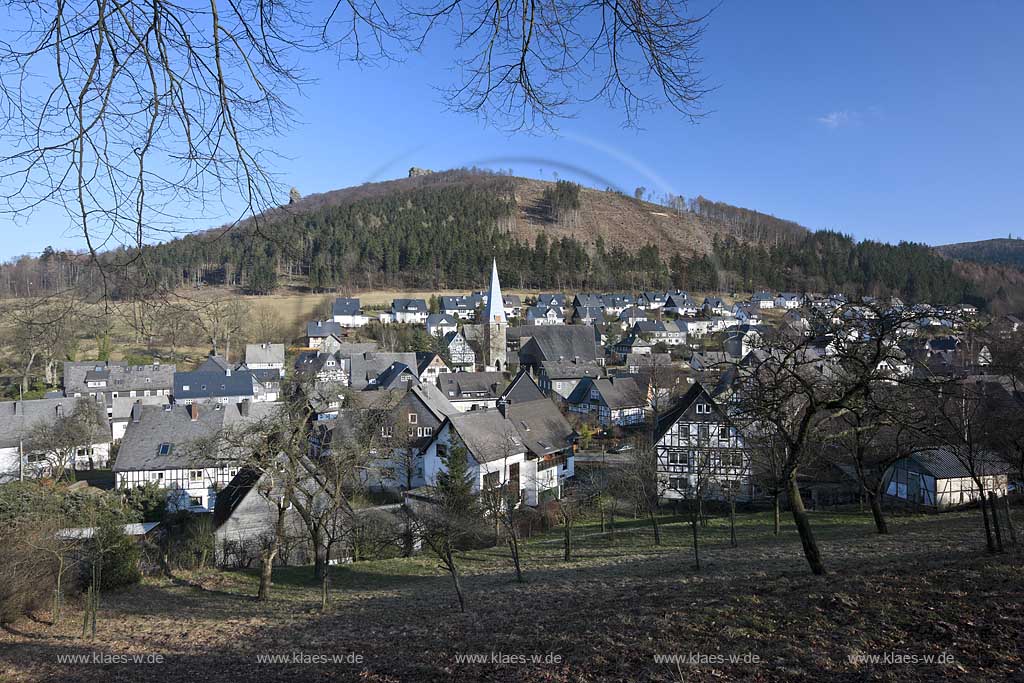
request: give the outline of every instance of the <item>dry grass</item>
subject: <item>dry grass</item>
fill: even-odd
[[[0,680],[208,680],[519,681],[610,681],[745,680],[772,681],[952,680],[983,681],[1006,679],[1019,671],[1023,573],[1018,556],[988,556],[982,551],[976,513],[894,519],[892,537],[876,537],[868,518],[860,515],[814,515],[831,574],[823,578],[809,576],[792,527],[774,539],[764,515],[740,517],[739,548],[729,547],[726,524],[720,519],[705,531],[705,568],[693,572],[686,525],[676,521],[666,524],[664,546],[655,547],[643,522],[620,524],[613,539],[592,526],[579,529],[579,558],[563,563],[558,533],[531,539],[524,556],[528,583],[515,584],[505,554],[497,549],[471,553],[462,560],[471,611],[458,614],[449,581],[428,557],[360,563],[335,569],[333,607],[325,614],[318,612],[318,591],[308,568],[279,569],[273,601],[263,604],[252,601],[256,580],[252,573],[209,572],[176,582],[153,578],[126,592],[105,597],[96,641],[80,639],[76,616],[54,628],[45,614],[0,633]],[[57,656],[95,653],[125,655],[161,654],[164,664],[60,664]],[[656,654],[757,655],[761,663],[668,665],[655,662]],[[888,653],[923,656],[951,655],[951,664],[850,664],[850,655]],[[360,655],[362,663],[262,664],[258,654]],[[560,656],[559,663],[459,663],[457,655],[492,653]]]

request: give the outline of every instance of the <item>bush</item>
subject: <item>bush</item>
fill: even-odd
[[[99,580],[100,589],[104,591],[122,588],[139,582],[141,578],[140,562],[141,558],[141,549],[137,541],[125,533],[126,516],[119,511],[105,511],[100,516],[94,534],[85,547],[85,560],[82,564],[82,584],[85,589],[92,584],[94,566]]]

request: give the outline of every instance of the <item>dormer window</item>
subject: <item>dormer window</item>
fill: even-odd
[[[158,455],[163,456],[169,456],[173,449],[173,444],[167,443],[161,443],[158,448]]]

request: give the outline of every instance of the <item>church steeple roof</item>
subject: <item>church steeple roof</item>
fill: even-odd
[[[495,258],[492,263],[492,272],[491,281],[485,313],[486,323],[491,324],[498,323],[507,324],[503,300],[501,292],[496,262]]]

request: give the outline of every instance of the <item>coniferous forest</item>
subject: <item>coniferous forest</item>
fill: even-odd
[[[474,289],[483,285],[492,257],[497,257],[502,277],[509,287],[566,290],[632,290],[678,288],[695,290],[751,291],[763,288],[780,291],[842,291],[852,295],[898,295],[910,301],[984,303],[969,281],[956,273],[952,263],[924,244],[860,242],[837,232],[808,230],[791,222],[698,197],[682,209],[695,214],[714,238],[711,253],[696,256],[669,252],[661,244],[639,243],[632,249],[607,247],[600,238],[586,242],[572,237],[550,238],[542,229],[530,241],[512,236],[506,228],[515,211],[513,178],[494,174],[466,174],[473,182],[443,182],[381,192],[366,192],[340,202],[308,202],[281,208],[229,230],[190,235],[146,248],[141,256],[122,250],[104,255],[110,263],[129,263],[122,269],[132,287],[169,289],[197,285],[234,285],[251,294],[265,294],[284,284],[306,286],[315,291],[352,288]],[[545,193],[549,221],[578,220],[579,187],[561,180]],[[34,281],[37,290],[71,264],[79,281],[94,277],[74,256],[50,251],[35,263]],[[20,295],[10,269],[27,267],[24,260],[3,266],[8,272],[0,285]],[[116,281],[110,293],[116,296],[128,294]]]

